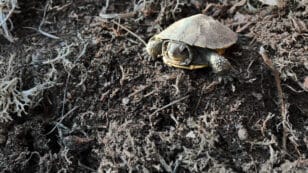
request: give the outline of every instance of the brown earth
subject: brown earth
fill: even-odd
[[[263,5],[254,1],[239,0],[225,1],[179,1],[175,0],[159,1],[118,1],[110,0],[107,7],[105,1],[93,0],[66,1],[62,0],[45,1],[19,0],[19,7],[10,18],[15,27],[11,32],[15,39],[13,44],[0,35],[0,90],[2,106],[7,98],[36,89],[24,111],[19,114],[14,108],[13,102],[7,110],[12,120],[4,122],[3,115],[0,130],[0,171],[4,173],[15,172],[173,172],[303,172],[307,171],[308,125],[308,60],[307,52],[308,32],[307,28],[308,5],[306,0],[292,1],[278,7]],[[231,80],[222,80],[209,69],[190,71],[168,67],[160,59],[156,60],[148,56],[143,42],[175,21],[197,13],[201,13],[212,16],[238,33],[239,37],[238,43],[227,50],[226,56],[232,64]],[[99,18],[100,11],[103,15],[106,19]],[[260,53],[260,47],[265,49],[265,53]]]

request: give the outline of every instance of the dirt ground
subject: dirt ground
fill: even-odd
[[[95,0],[18,0],[18,6],[5,22],[10,31],[5,32],[3,21],[0,34],[0,173],[43,172],[169,172],[173,173],[198,172],[306,172],[308,165],[308,29],[308,0],[294,0],[276,5],[265,5],[258,1],[240,0],[203,1],[199,0],[165,0],[159,1],[149,0],[139,1],[111,0],[107,1]],[[175,21],[199,13],[211,16],[238,33],[239,38],[237,43],[226,51],[225,55],[230,61],[233,67],[226,80],[206,69],[190,71],[168,67],[159,59],[150,58],[145,49],[145,43],[150,37],[159,32]],[[7,16],[14,0],[5,0],[8,6],[0,7],[0,13]]]

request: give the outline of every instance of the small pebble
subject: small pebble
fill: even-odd
[[[126,97],[122,99],[122,103],[123,105],[127,105],[129,103],[130,99],[127,97]]]
[[[248,137],[248,133],[246,129],[247,128],[242,127],[238,129],[238,136],[240,140],[246,140]]]
[[[258,101],[262,100],[263,96],[261,93],[252,92],[252,96],[254,96]]]
[[[196,138],[196,136],[193,131],[191,131],[185,135],[187,136],[185,137],[190,138]]]

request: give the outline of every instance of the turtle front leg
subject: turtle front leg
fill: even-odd
[[[221,74],[227,72],[231,69],[231,63],[224,57],[220,55],[216,52],[211,50],[208,50],[206,54],[206,58],[209,64],[209,65],[212,69],[214,73],[218,73]]]
[[[159,57],[162,53],[162,45],[163,41],[161,39],[157,38],[154,36],[152,37],[151,37],[146,46],[146,49],[148,53],[150,56],[155,58]]]

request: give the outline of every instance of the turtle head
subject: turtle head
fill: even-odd
[[[151,57],[157,58],[158,56],[162,54],[162,45],[163,41],[160,39],[154,36],[152,37],[151,37],[146,46],[146,49],[148,53]]]
[[[170,41],[164,41],[162,49],[162,51],[164,58],[168,58],[171,63],[172,61],[175,65],[179,65],[183,66],[188,65],[191,63],[192,59],[192,52],[190,48],[187,44],[181,42],[168,40]]]
[[[211,67],[214,73],[223,74],[227,72],[231,69],[231,63],[224,57],[220,55],[213,51],[209,54],[208,59],[209,64]]]

